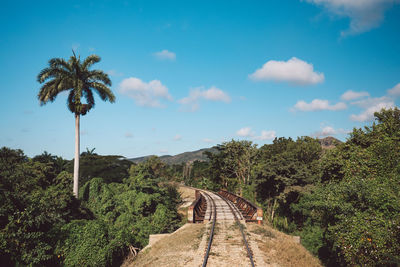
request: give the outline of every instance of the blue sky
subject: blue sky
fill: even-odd
[[[260,145],[271,143],[274,137],[333,136],[343,140],[353,128],[371,124],[373,111],[398,105],[400,98],[400,0],[395,0],[276,0],[272,1],[2,1],[0,12],[0,69],[2,78],[0,116],[1,123],[0,146],[23,149],[29,157],[45,151],[71,159],[74,152],[74,115],[66,108],[66,94],[59,95],[55,102],[40,107],[37,97],[40,85],[35,79],[39,71],[47,66],[48,60],[55,57],[70,58],[72,48],[83,57],[93,54],[101,55],[102,61],[93,67],[108,72],[113,83],[112,89],[117,99],[113,105],[96,97],[96,107],[81,119],[81,152],[95,147],[98,154],[115,154],[132,157],[154,154],[159,155],[174,154],[212,146],[231,139],[250,140]]]

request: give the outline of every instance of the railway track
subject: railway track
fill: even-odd
[[[207,193],[203,191],[202,193],[206,196],[209,201],[206,201],[211,204],[209,218],[210,221],[212,218],[212,225],[209,238],[208,240],[209,240],[206,251],[203,261],[202,267],[208,266],[207,265],[208,259],[211,248],[214,235],[215,227],[217,218],[216,207],[214,199]]]
[[[205,252],[202,266],[205,267],[209,263],[210,266],[219,266],[221,261],[225,261],[231,259],[232,253],[236,253],[242,256],[241,262],[232,262],[232,266],[255,266],[252,251],[246,237],[241,220],[244,221],[244,218],[234,204],[230,201],[217,194],[202,190],[201,193],[205,198],[207,202],[207,211],[205,217],[211,223],[211,227]],[[244,255],[241,254],[246,254],[248,260],[243,260]],[[239,230],[241,235],[239,235],[233,233]],[[241,239],[236,237],[241,236]]]

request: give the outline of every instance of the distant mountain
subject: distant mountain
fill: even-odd
[[[163,162],[170,165],[183,163],[191,161],[192,162],[197,160],[200,161],[208,161],[208,159],[204,153],[204,152],[208,151],[214,153],[218,151],[215,147],[211,148],[206,148],[190,152],[186,152],[175,155],[176,156],[168,155],[160,156],[159,159]],[[323,149],[329,149],[333,148],[342,143],[343,142],[333,137],[328,136],[319,140],[320,144]],[[153,155],[141,157],[126,159],[135,163],[140,163],[145,161]]]
[[[209,152],[216,152],[218,151],[214,148],[204,148],[206,149],[202,149],[190,152],[185,152],[174,156],[168,155],[160,156],[159,159],[165,163],[170,165],[175,164],[180,164],[186,162],[199,160],[197,161],[207,161],[208,159],[204,153],[204,152],[208,151]],[[138,163],[146,161],[152,155],[148,156],[140,157],[128,159],[130,161],[135,162],[133,163]]]
[[[323,149],[330,149],[335,147],[343,142],[333,137],[329,136],[324,138],[319,139],[320,144]]]

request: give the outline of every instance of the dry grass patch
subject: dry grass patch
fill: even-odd
[[[181,197],[182,201],[179,206],[177,211],[181,218],[182,224],[188,222],[187,213],[188,213],[188,209],[191,204],[195,199],[195,190],[177,184],[177,189]]]
[[[159,241],[149,248],[142,252],[132,261],[125,261],[122,266],[128,267],[133,266],[172,266],[186,266],[192,262],[193,262],[198,246],[195,246],[196,242],[200,244],[199,236],[203,234],[205,225],[201,224],[188,224],[183,228]]]
[[[259,235],[266,238],[276,238],[275,234],[271,231],[263,227],[251,227],[253,228],[250,232],[255,234],[258,235]]]
[[[249,224],[247,227],[252,237],[256,240],[265,262],[272,265],[295,267],[303,266],[318,267],[322,266],[319,260],[316,258],[300,244],[295,242],[293,236],[287,235],[272,228],[266,225],[262,226],[254,224]]]
[[[195,199],[195,190],[192,189],[187,187],[182,186],[178,186],[178,192],[179,192],[184,205],[190,202],[189,206]]]
[[[200,228],[201,229],[197,231],[196,238],[192,240],[192,248],[193,250],[197,250],[198,249],[203,236],[204,235],[206,230],[206,226],[204,224],[204,227]]]
[[[182,221],[187,222],[188,217],[187,213],[188,215],[188,207],[179,207],[178,210],[177,209],[179,215],[182,219]]]

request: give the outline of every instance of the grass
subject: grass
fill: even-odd
[[[211,252],[210,251],[209,256],[214,256],[218,257],[221,255],[217,252]]]
[[[259,227],[254,229],[250,232],[252,233],[260,235],[264,237],[271,238],[276,238],[276,235],[271,231],[265,228],[264,228]]]
[[[321,267],[320,261],[316,258],[300,244],[296,243],[291,236],[278,231],[266,225],[261,226],[257,225],[248,225],[249,232],[258,236],[253,237],[256,241],[266,263],[273,263],[281,266],[296,267],[300,266]]]
[[[189,224],[179,231],[162,239],[162,241],[155,243],[150,249],[140,253],[132,262],[124,262],[123,267],[150,266],[182,266],[182,262],[190,262],[193,258],[200,243],[202,234],[205,230],[205,226],[202,224]]]
[[[214,229],[214,235],[217,235],[218,234],[220,230],[220,226],[218,222],[216,222]]]
[[[232,224],[227,228],[230,230],[239,230],[239,223],[236,222]]]
[[[226,235],[225,240],[228,240],[233,238],[233,236],[231,235]]]
[[[197,231],[197,234],[194,240],[193,239],[193,243],[191,247],[193,250],[197,250],[198,249],[203,236],[206,230],[206,227],[202,227],[201,229]]]

